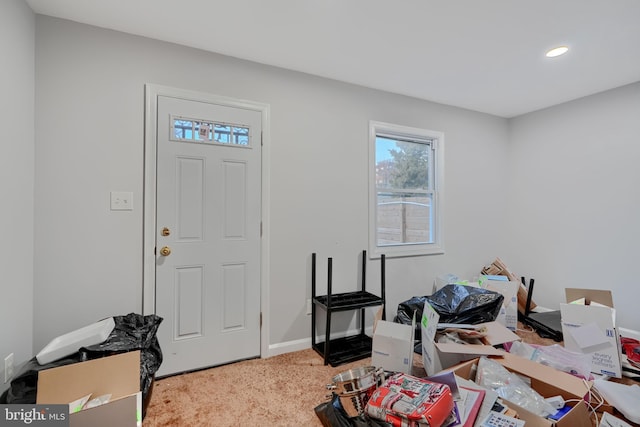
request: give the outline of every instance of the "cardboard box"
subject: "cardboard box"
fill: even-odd
[[[492,346],[521,339],[516,335],[497,322],[490,322],[476,326],[487,326],[487,336],[484,340],[484,344],[474,345],[470,344],[436,343],[435,339],[438,326],[439,315],[428,302],[425,302],[421,321],[422,355],[424,368],[428,376],[466,360],[472,359],[482,355],[501,356],[505,352]]]
[[[518,413],[519,418],[525,421],[527,427],[593,427],[587,407],[582,399],[589,393],[589,386],[580,379],[550,367],[505,352],[503,357],[494,359],[508,370],[522,376],[530,379],[531,387],[545,398],[561,395],[565,401],[570,401],[574,404],[573,408],[558,421],[549,420],[541,417],[509,401],[504,401],[507,405]],[[477,367],[478,360],[477,358],[449,368],[458,376],[467,380],[474,380]]]
[[[592,372],[621,378],[622,373],[620,341],[615,323],[615,312],[611,291],[586,289],[568,288],[565,291],[567,304],[560,304],[562,328],[565,348],[572,351],[592,355]]]
[[[372,365],[376,367],[380,367],[387,371],[407,373],[405,374],[411,374],[413,364],[414,342],[415,320],[414,318],[412,325],[403,324],[381,320],[377,321],[373,335],[372,348]]]
[[[93,398],[111,393],[111,400],[103,405],[70,414],[69,419],[71,427],[110,427],[114,426],[131,427],[140,426],[142,422],[142,397],[140,389],[140,350],[48,369],[39,372],[36,400],[36,404],[68,404],[84,396],[91,394]]]

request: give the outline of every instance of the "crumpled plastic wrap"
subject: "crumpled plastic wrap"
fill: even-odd
[[[525,383],[520,377],[510,372],[503,366],[499,363],[485,357],[481,357],[478,364],[478,369],[476,377],[477,384],[494,391],[501,397],[524,408],[537,415],[544,418],[557,412],[557,410],[549,403],[536,391]]]
[[[571,351],[558,344],[547,346],[532,345],[518,341],[514,341],[509,348],[510,353],[517,355],[570,374],[588,380],[592,379],[591,368],[591,355]]]

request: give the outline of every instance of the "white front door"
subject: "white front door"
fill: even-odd
[[[156,277],[155,290],[156,314],[164,319],[157,333],[164,361],[156,375],[163,376],[260,356],[260,303],[261,278],[260,274],[261,166],[261,115],[259,111],[167,96],[158,96],[157,101]]]

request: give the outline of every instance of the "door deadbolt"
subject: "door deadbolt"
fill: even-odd
[[[170,231],[168,227],[164,227],[161,232],[161,235],[164,236],[168,236],[170,235]]]
[[[169,256],[171,253],[171,249],[167,246],[165,246],[160,249],[160,254],[163,256]]]

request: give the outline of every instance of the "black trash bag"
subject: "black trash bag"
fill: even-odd
[[[338,395],[334,393],[332,399],[319,405],[314,408],[314,411],[324,427],[393,427],[392,424],[382,421],[376,420],[366,415],[360,415],[356,417],[348,417],[341,404]]]
[[[44,365],[40,365],[35,357],[34,357],[21,366],[20,370],[11,382],[9,387],[0,397],[0,404],[35,404],[36,400],[38,376],[39,371],[80,362],[82,361],[81,355],[77,352],[69,356]]]
[[[439,323],[475,324],[493,321],[496,319],[502,306],[504,298],[502,294],[497,292],[475,287],[456,284],[447,284],[442,288],[426,298],[429,303],[440,316]]]
[[[141,354],[140,369],[140,387],[143,398],[143,415],[146,410],[153,384],[154,377],[162,362],[162,352],[157,337],[157,331],[163,319],[155,315],[149,315],[145,316],[133,313],[123,316],[114,316],[115,327],[111,333],[104,342],[97,344],[80,348],[79,352],[83,360],[89,360],[131,351],[140,350]]]
[[[415,296],[408,300],[398,304],[397,313],[394,319],[394,322],[407,325],[411,325],[413,320],[415,314],[415,326],[414,339],[416,342],[421,341],[421,329],[420,324],[423,312],[424,303],[427,297],[425,296]]]
[[[80,348],[79,351],[67,357],[41,366],[34,357],[22,366],[20,372],[12,382],[9,388],[0,397],[0,404],[35,404],[36,400],[38,375],[39,371],[125,352],[141,350],[140,383],[143,398],[143,418],[150,398],[153,384],[154,374],[159,368],[162,361],[162,353],[156,335],[159,326],[163,319],[155,315],[143,316],[133,313],[123,316],[114,316],[114,329],[104,342],[91,346]]]

